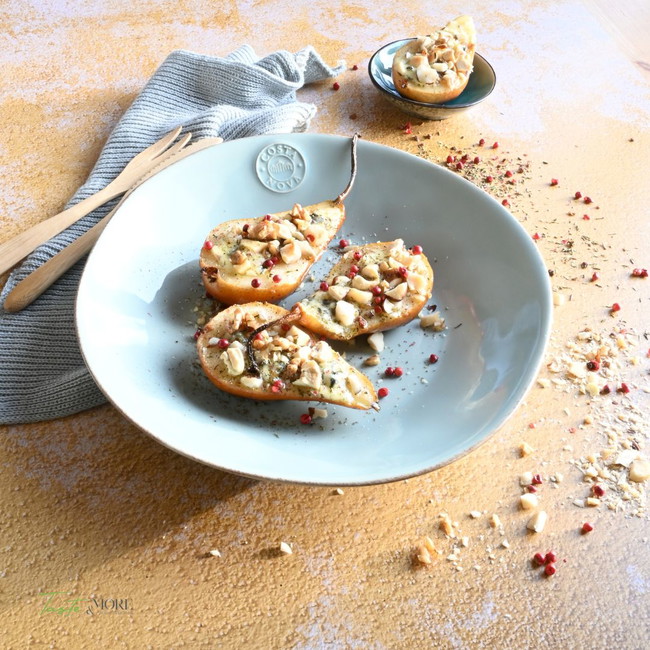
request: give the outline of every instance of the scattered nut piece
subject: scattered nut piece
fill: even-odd
[[[548,516],[546,512],[542,510],[535,513],[529,520],[527,524],[527,529],[532,531],[538,533],[542,532],[546,524]]]
[[[525,487],[532,485],[533,477],[533,473],[531,472],[524,472],[521,476],[520,474],[519,482],[520,486]]]
[[[280,543],[279,548],[280,553],[284,555],[289,555],[293,553],[291,546],[287,543],[283,541],[283,542]]]
[[[363,362],[365,366],[373,367],[377,366],[380,362],[380,357],[377,353],[366,358]]]
[[[424,537],[416,546],[414,556],[415,560],[422,565],[431,565],[435,556],[439,555],[439,551],[435,547],[430,537]]]
[[[337,488],[334,490],[334,494],[338,495],[342,495],[344,494],[344,490],[341,488]]]
[[[519,446],[520,457],[526,457],[533,453],[536,450],[530,445],[524,441]]]
[[[435,312],[431,314],[427,314],[420,316],[420,326],[423,328],[427,328],[431,327],[435,331],[443,331],[445,328],[445,319],[441,316],[439,311],[435,311]]]
[[[489,522],[491,527],[493,528],[497,528],[501,526],[501,522],[499,516],[496,514],[492,514]]]
[[[451,520],[448,514],[442,513],[440,516],[439,525],[440,529],[447,535],[452,538],[456,536],[453,527]]]
[[[221,555],[220,551],[216,549],[213,549],[209,551],[209,554],[214,557],[221,557]]]
[[[563,306],[566,302],[566,297],[565,295],[560,293],[554,292],[553,295],[553,302],[554,306]]]
[[[310,414],[314,420],[318,418],[322,419],[326,419],[328,417],[328,413],[327,409],[320,407],[315,407],[310,409]]]
[[[644,482],[650,478],[650,461],[644,458],[638,458],[632,462],[629,468],[629,479],[634,482],[640,483]]]
[[[372,349],[377,352],[382,352],[384,349],[384,336],[383,332],[375,332],[368,336],[367,342]]]
[[[469,513],[469,516],[474,519],[480,518],[482,515],[483,514],[479,511],[474,510]]]
[[[520,496],[520,505],[522,509],[527,510],[531,510],[537,508],[539,504],[539,500],[536,494],[530,493],[526,493]]]
[[[593,497],[588,497],[585,501],[585,505],[589,507],[597,507],[601,504],[601,500],[599,498]]]

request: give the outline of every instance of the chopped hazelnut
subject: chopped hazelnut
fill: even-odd
[[[526,442],[522,442],[519,446],[519,450],[521,458],[522,457],[526,457],[533,453],[535,451],[533,447],[531,446]]]
[[[631,464],[629,468],[629,479],[634,482],[640,483],[644,482],[650,478],[650,461],[643,458],[636,458]]]
[[[520,474],[519,482],[520,486],[525,487],[526,487],[532,484],[533,478],[533,473],[531,472],[524,472],[521,476]]]
[[[536,508],[539,504],[539,500],[536,494],[527,493],[520,496],[520,505],[522,509],[527,510],[531,510]]]
[[[383,332],[374,332],[368,336],[367,342],[372,349],[377,352],[382,352],[384,349],[384,336]]]
[[[289,555],[293,553],[291,546],[287,543],[283,541],[283,542],[280,543],[279,548],[280,553],[284,555]]]
[[[548,517],[546,511],[538,511],[530,518],[527,524],[527,529],[532,531],[538,533],[542,532],[546,524]]]
[[[450,537],[455,537],[455,532],[454,532],[451,520],[447,514],[444,513],[440,515],[440,519],[439,524],[440,528],[444,533]]]

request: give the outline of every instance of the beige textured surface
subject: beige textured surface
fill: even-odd
[[[508,424],[476,452],[434,473],[395,484],[342,490],[261,483],[224,474],[175,455],[138,431],[109,406],[51,423],[1,429],[0,646],[8,648],[380,648],[647,647],[650,636],[650,530],[643,483],[626,492],[613,480],[626,480],[626,469],[612,465],[612,479],[598,479],[607,490],[600,506],[584,509],[573,503],[592,495],[580,467],[607,467],[626,444],[649,454],[649,279],[630,278],[633,267],[650,267],[650,185],[646,168],[650,150],[650,106],[645,37],[650,27],[644,7],[608,15],[605,3],[506,1],[465,4],[477,23],[480,51],[497,69],[498,87],[486,103],[450,122],[413,123],[411,135],[402,128],[408,119],[377,97],[364,71],[369,57],[382,43],[419,33],[460,13],[454,4],[345,2],[240,2],[224,8],[198,0],[164,4],[155,1],[5,2],[0,12],[1,76],[0,219],[3,240],[60,208],[89,171],[113,125],[166,53],[178,47],[220,56],[248,41],[261,53],[313,44],[332,63],[341,58],[360,67],[341,74],[338,93],[325,83],[300,93],[319,107],[311,131],[348,134],[356,128],[367,138],[442,162],[454,148],[475,152],[479,138],[498,142],[507,166],[523,166],[517,187],[495,182],[488,191],[508,194],[512,211],[538,241],[564,305],[558,306],[548,361],[559,365],[540,374],[549,381],[566,377],[565,346],[587,327],[619,350],[610,371],[632,391],[590,399],[571,381],[534,388]],[[538,535],[526,532],[527,514],[519,509],[519,474],[529,470],[544,477],[538,493],[550,521]],[[414,568],[411,553],[425,534],[442,553],[430,568]],[[80,611],[63,614],[44,611],[44,592],[61,592],[58,599],[79,599]],[[557,575],[545,579],[530,561],[535,552],[557,552]],[[101,611],[91,598],[129,600],[126,611]],[[447,537],[438,525],[443,511],[458,523],[459,537]],[[590,206],[571,199],[576,189],[594,199]],[[283,556],[276,550],[282,540],[292,545],[294,554]],[[521,459],[518,447],[524,439],[535,451]],[[583,521],[594,523],[592,533],[580,535]],[[620,29],[636,25],[628,43]],[[502,526],[490,526],[491,514],[497,514]],[[614,301],[623,309],[609,315]]]

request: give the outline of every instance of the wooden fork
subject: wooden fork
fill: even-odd
[[[169,147],[180,134],[182,127],[178,127],[135,156],[124,168],[117,177],[101,190],[60,213],[37,224],[4,243],[0,245],[0,274],[5,272],[39,246],[81,218],[112,199],[124,193],[151,168],[155,167],[160,157]]]
[[[162,156],[158,165],[147,173],[129,190],[113,210],[89,230],[17,284],[8,294],[3,305],[5,311],[12,312],[20,311],[29,305],[91,249],[116,211],[134,190],[147,180],[163,169],[179,160],[200,150],[222,142],[222,138],[207,138],[197,141],[186,147],[178,147],[181,143],[185,144],[189,139],[189,134]]]

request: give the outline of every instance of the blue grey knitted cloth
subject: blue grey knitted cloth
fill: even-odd
[[[175,51],[168,56],[115,127],[87,180],[67,205],[72,205],[101,189],[114,179],[132,157],[180,124],[193,133],[193,140],[218,136],[226,140],[258,134],[300,132],[305,130],[316,111],[315,106],[297,101],[296,93],[303,85],[333,77],[343,71],[343,64],[333,67],[327,66],[311,46],[296,53],[279,51],[259,59],[250,47],[244,46],[224,58],[209,57],[186,51]],[[77,289],[85,261],[81,261],[28,308],[15,314],[0,311],[0,424],[16,424],[53,419],[79,412],[107,401],[94,382],[83,361],[76,337],[74,311]],[[111,206],[103,206],[33,252],[10,276],[1,296],[1,301],[17,283],[91,227],[107,213]]]

